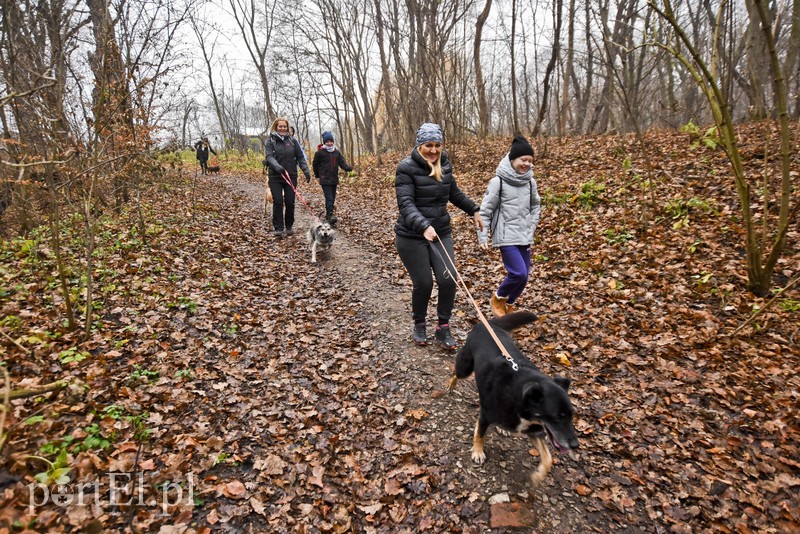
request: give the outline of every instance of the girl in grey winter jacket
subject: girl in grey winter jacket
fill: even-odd
[[[493,246],[499,248],[507,274],[491,299],[491,309],[496,316],[501,316],[513,310],[513,305],[521,295],[527,283],[530,271],[531,246],[534,241],[534,234],[539,221],[540,211],[540,199],[533,173],[533,149],[524,137],[519,136],[514,139],[510,152],[501,161],[496,170],[496,176],[490,180],[479,212],[484,223],[484,230],[477,233],[482,248],[487,248],[488,235],[491,230]]]

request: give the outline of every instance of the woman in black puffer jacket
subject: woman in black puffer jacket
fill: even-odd
[[[398,164],[395,183],[399,214],[395,229],[398,253],[412,281],[412,316],[414,323],[412,338],[415,343],[422,346],[427,344],[426,323],[427,307],[433,290],[433,273],[439,286],[437,307],[438,323],[434,336],[445,349],[452,350],[458,347],[451,334],[449,324],[456,293],[455,281],[448,275],[441,256],[454,258],[450,221],[446,205],[450,202],[473,217],[478,228],[484,229],[478,205],[466,196],[458,187],[452,173],[452,165],[443,153],[443,136],[440,126],[426,122],[417,130],[416,145],[410,155]],[[447,256],[441,249],[444,244]],[[436,246],[439,254],[431,248]]]
[[[269,167],[268,178],[268,185],[273,197],[273,231],[276,237],[282,237],[285,226],[286,235],[294,235],[293,226],[295,219],[295,195],[294,190],[282,176],[284,172],[288,173],[293,186],[297,188],[298,164],[302,170],[308,183],[311,177],[306,159],[299,145],[289,134],[289,124],[287,119],[279,116],[272,124],[270,129],[271,133],[265,144],[265,165]]]

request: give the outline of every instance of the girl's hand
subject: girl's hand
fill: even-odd
[[[435,230],[432,226],[428,226],[423,233],[423,235],[425,239],[431,242],[435,241],[437,238],[437,234]]]
[[[481,216],[479,211],[473,214],[473,218],[479,231],[484,231],[484,224]]]

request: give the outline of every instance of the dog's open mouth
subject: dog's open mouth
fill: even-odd
[[[570,453],[571,450],[569,446],[561,444],[556,437],[555,433],[548,428],[548,425],[543,422],[543,426],[548,437],[553,447],[557,451],[562,454],[566,453]]]

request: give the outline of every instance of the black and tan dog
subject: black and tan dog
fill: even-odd
[[[317,220],[312,224],[307,233],[307,240],[311,246],[311,263],[317,263],[317,252],[323,253],[327,254],[331,249],[333,244],[335,233],[329,222]]]
[[[509,332],[536,320],[536,314],[521,310],[489,321],[495,334],[518,367],[515,371],[511,362],[507,360],[485,326],[480,322],[471,330],[464,345],[457,354],[455,374],[450,381],[449,390],[453,390],[458,379],[463,379],[475,372],[479,395],[480,411],[473,438],[472,461],[481,465],[486,459],[484,451],[484,436],[490,425],[495,425],[505,432],[530,435],[540,455],[540,465],[531,475],[531,482],[536,483],[543,481],[552,467],[552,458],[545,441],[546,436],[557,451],[566,452],[579,446],[572,420],[574,410],[567,394],[570,380],[562,377],[551,378],[539,371],[516,346]]]

